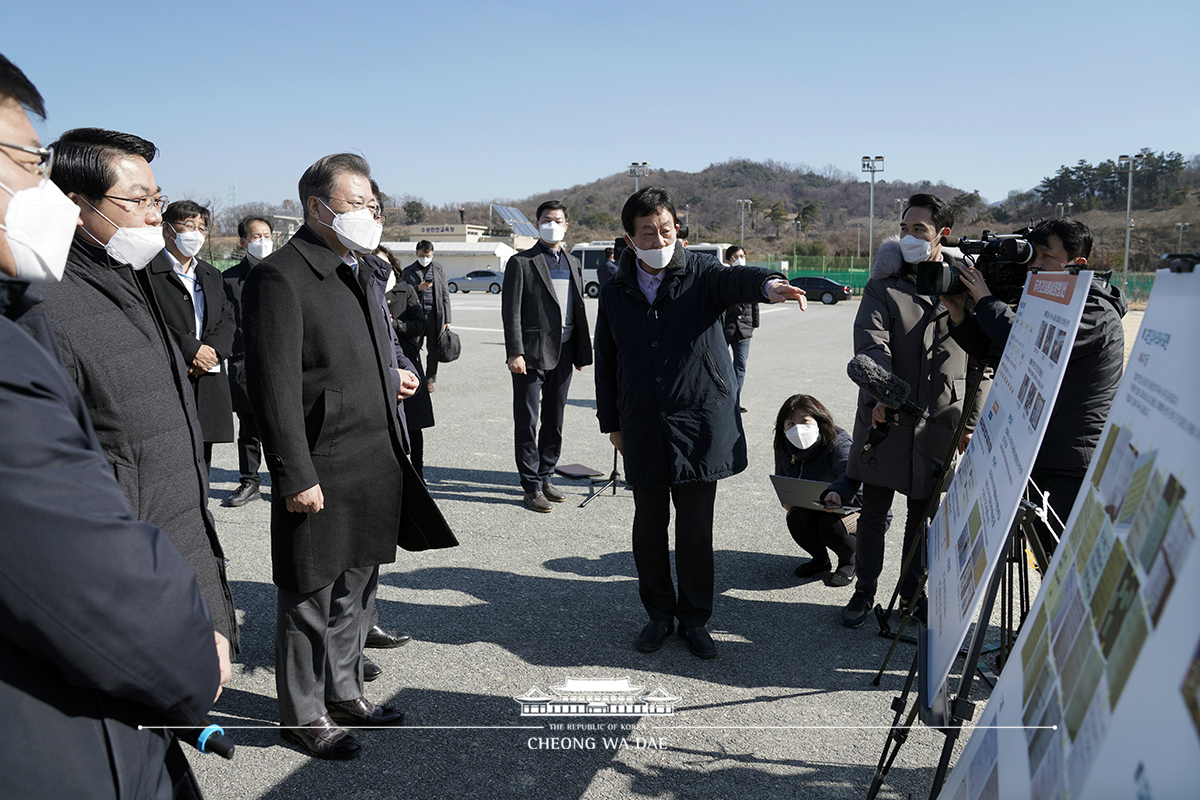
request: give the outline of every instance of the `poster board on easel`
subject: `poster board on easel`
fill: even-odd
[[[1043,585],[1009,659],[976,728],[943,789],[943,797],[965,800],[988,798],[1195,797],[1200,785],[1200,548],[1195,547],[1200,468],[1200,274],[1159,271],[1143,322],[1099,445]]]

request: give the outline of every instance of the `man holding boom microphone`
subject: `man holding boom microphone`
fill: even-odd
[[[923,532],[928,502],[960,417],[966,392],[968,356],[949,334],[949,312],[937,297],[919,294],[915,281],[917,263],[942,259],[962,265],[961,253],[941,245],[941,237],[950,234],[955,215],[946,202],[931,194],[912,195],[902,217],[900,239],[889,239],[880,246],[854,325],[855,355],[869,357],[881,369],[909,385],[911,399],[930,416],[928,420],[892,415],[864,389],[860,393],[847,475],[863,483],[863,505],[857,532],[857,582],[855,592],[840,616],[844,626],[859,628],[870,614],[883,561],[887,516],[897,491],[908,497],[903,549],[905,555]],[[902,578],[900,595],[908,605],[916,592],[920,571],[915,559]],[[887,426],[888,436],[867,450],[868,436],[874,426]],[[975,401],[982,402],[982,390]]]

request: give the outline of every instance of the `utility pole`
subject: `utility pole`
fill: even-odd
[[[1131,157],[1127,155],[1121,155],[1118,159],[1118,169],[1128,169],[1127,213],[1124,264],[1123,268],[1122,289],[1128,297],[1128,271],[1130,251],[1130,237],[1133,226],[1132,211],[1132,180],[1134,169],[1140,168],[1145,158],[1145,154],[1139,153]]]
[[[870,204],[869,241],[868,250],[868,261],[872,258],[874,243],[873,232],[874,210],[874,194],[875,174],[884,170],[884,156],[875,156],[873,159],[868,156],[863,156],[862,160],[861,171],[871,173]]]
[[[743,249],[744,247],[745,215],[746,209],[752,206],[752,201],[749,199],[737,199],[736,201],[739,205],[741,209],[741,238],[740,245]]]

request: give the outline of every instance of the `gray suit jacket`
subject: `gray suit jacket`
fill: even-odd
[[[523,354],[528,369],[550,370],[557,366],[561,350],[562,317],[546,260],[539,245],[516,254],[509,259],[505,270],[502,300],[502,317],[507,358]],[[582,269],[578,260],[564,250],[570,269],[570,301],[573,307],[574,342],[573,366],[582,367],[592,363],[591,339],[583,299]]]

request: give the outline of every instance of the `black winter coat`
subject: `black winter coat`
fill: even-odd
[[[234,335],[229,357],[226,363],[231,390],[235,386],[239,387],[239,391],[232,391],[234,411],[240,415],[253,414],[246,400],[247,392],[245,369],[244,323],[242,315],[242,294],[246,278],[253,267],[247,256],[236,265],[222,273],[223,285],[234,319]]]
[[[390,365],[393,356],[385,312],[360,278],[306,224],[289,242],[257,264],[244,284],[244,309],[247,375],[252,403],[272,481],[272,544],[273,582],[282,589],[307,593],[328,585],[349,568],[394,562],[397,542],[409,550],[456,544],[404,453],[394,377]],[[325,509],[315,514],[288,512],[284,499],[319,484],[324,496]]]
[[[1120,289],[1099,276],[1093,276],[1078,331],[1042,444],[1034,464],[1034,471],[1082,478],[1086,472],[1106,421],[1122,377],[1124,365],[1124,336],[1122,319],[1127,311],[1127,302]],[[1007,340],[1015,314],[1008,305],[996,297],[989,296],[982,299],[961,326],[951,327],[951,335],[968,353],[979,358],[1002,349]]]
[[[0,512],[0,704],[6,721],[0,732],[0,775],[6,797],[135,798],[199,797],[199,789],[177,742],[159,730],[137,726],[196,725],[211,706],[220,680],[211,620],[196,583],[196,573],[162,531],[133,517],[89,419],[82,397],[52,353],[57,346],[43,318],[21,322],[39,333],[37,341],[10,320],[28,313],[32,302],[23,282],[0,279]]]
[[[798,450],[789,440],[784,442],[784,451],[775,453],[775,474],[787,477],[830,483],[828,491],[838,492],[844,506],[861,506],[861,483],[847,476],[847,466],[853,438],[843,429],[837,426],[835,441],[822,448],[819,442],[807,451]]]
[[[222,361],[220,372],[190,377],[204,442],[232,442],[234,438],[231,391],[224,361],[231,354],[236,327],[232,308],[228,301],[220,271],[207,262],[195,258],[195,272],[204,295],[205,311],[202,336],[198,339],[195,335],[194,308],[190,291],[175,273],[170,259],[164,249],[147,266],[149,279],[167,326],[186,363],[190,365],[202,344],[211,347]]]
[[[209,487],[195,402],[183,357],[171,339],[144,269],[136,272],[129,265],[113,264],[103,249],[75,237],[61,282],[40,286],[66,371],[80,390],[98,436],[124,494],[136,517],[164,529],[196,572],[201,591],[209,605],[214,625],[237,648],[237,631],[233,600],[225,576],[224,556],[207,503]]]
[[[393,328],[402,351],[412,364],[421,385],[416,393],[403,401],[406,422],[410,430],[432,427],[435,423],[432,403],[420,355],[421,342],[425,331],[425,313],[416,289],[404,280],[396,280],[391,290],[385,294]]]
[[[634,486],[665,486],[684,483],[713,481],[742,472],[747,464],[746,442],[736,403],[736,379],[721,327],[721,316],[732,304],[762,301],[765,281],[782,275],[758,268],[723,268],[714,257],[689,251],[678,244],[653,304],[648,302],[637,284],[635,251],[625,250],[615,277],[602,288],[595,337],[595,374],[598,418],[601,432],[621,431],[627,479]]]
[[[727,343],[732,344],[750,339],[753,335],[753,329],[759,327],[760,321],[759,303],[740,304],[729,309],[725,312],[723,320],[723,331]]]

